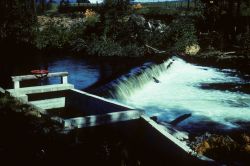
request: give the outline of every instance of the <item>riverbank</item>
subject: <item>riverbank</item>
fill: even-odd
[[[195,55],[187,55],[183,53],[176,54],[187,61],[195,64],[208,66],[221,68],[234,69],[238,71],[243,73],[248,74],[250,73],[249,69],[250,67],[250,56],[247,52],[239,51],[230,51],[224,52],[217,50],[205,50],[207,51],[202,51],[198,53]]]
[[[225,133],[215,134],[209,133],[207,132],[201,135],[192,136],[188,141],[188,145],[195,151],[199,154],[201,154],[211,158],[215,160],[219,163],[221,163],[231,165],[248,165],[250,162],[250,135],[249,131],[238,131],[236,132]]]

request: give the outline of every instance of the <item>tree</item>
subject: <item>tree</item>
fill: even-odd
[[[39,5],[41,13],[43,13],[45,11],[46,1],[47,0],[40,0],[39,3]]]
[[[104,0],[104,3],[106,7],[110,8],[114,8],[114,7],[119,10],[127,10],[128,8],[128,6],[130,2],[130,0]]]
[[[187,0],[187,7],[189,10],[190,6],[190,0]]]
[[[0,3],[0,39],[2,42],[5,41],[9,41],[14,44],[14,43],[31,42],[32,38],[32,32],[33,26],[36,20],[35,5],[35,4],[34,0],[1,0]]]

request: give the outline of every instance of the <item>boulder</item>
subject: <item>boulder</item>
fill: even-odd
[[[129,20],[135,24],[136,25],[140,27],[144,27],[146,22],[145,18],[142,16],[133,14],[131,15]]]

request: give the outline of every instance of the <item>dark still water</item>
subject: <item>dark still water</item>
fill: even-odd
[[[93,58],[74,57],[70,56],[68,57],[62,56],[54,56],[50,57],[46,56],[33,56],[35,57],[15,60],[4,61],[0,61],[0,75],[1,77],[0,82],[0,86],[6,89],[13,88],[13,84],[11,80],[11,76],[20,75],[26,75],[31,74],[31,70],[40,69],[45,69],[51,72],[69,72],[69,83],[73,84],[76,89],[86,90],[86,88],[93,89],[98,87],[114,79],[127,72],[129,69],[141,64],[143,60],[137,59],[137,60],[125,58],[108,58],[110,57],[102,58],[97,57]],[[40,82],[34,80],[30,81],[25,81],[21,82],[21,87],[35,85],[60,83],[60,78],[48,78]]]

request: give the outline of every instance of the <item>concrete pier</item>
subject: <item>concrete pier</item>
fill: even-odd
[[[40,86],[26,87],[20,87],[20,82],[26,80],[31,80],[38,79],[40,78],[35,75],[31,75],[13,76],[11,77],[13,82],[14,88],[15,89],[8,89],[7,92],[11,93],[9,94],[23,101],[27,102],[28,100],[28,99],[27,95],[29,94],[42,93],[58,91],[63,90],[73,89],[74,87],[74,85],[68,83],[68,72],[58,72],[56,73],[50,73],[45,77],[61,77],[61,84],[47,85]]]

